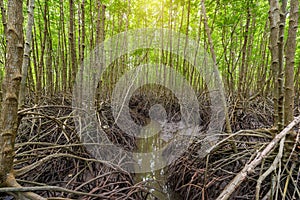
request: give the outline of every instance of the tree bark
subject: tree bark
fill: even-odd
[[[283,88],[284,80],[284,72],[283,68],[284,62],[283,57],[284,59],[284,36],[285,28],[286,16],[286,12],[287,0],[282,0],[281,10],[280,15],[278,42],[278,66],[277,81],[278,85],[277,89],[278,93],[278,130],[281,131],[284,127],[284,112],[283,114],[284,108],[284,92]]]
[[[68,86],[68,81],[67,64],[67,58],[68,50],[66,46],[66,35],[65,30],[64,13],[63,0],[60,0],[60,23],[59,21],[60,28],[59,33],[60,33],[59,37],[60,37],[59,41],[60,43],[59,48],[60,46],[60,50],[61,68],[61,72],[62,88],[63,94],[66,94]]]
[[[28,69],[30,58],[30,54],[31,50],[30,49],[30,45],[32,42],[32,30],[34,19],[34,13],[33,15],[34,7],[34,0],[29,0],[28,9],[28,18],[26,32],[26,36],[24,53],[22,67],[22,77],[20,89],[19,100],[19,107],[22,108],[24,104],[26,83],[28,73]]]
[[[42,29],[41,24],[42,24],[39,20],[39,26],[41,42],[40,46],[41,46],[40,54],[40,58],[38,55],[35,57],[39,58],[39,61],[36,72],[36,90],[35,103],[38,104],[39,104],[43,91],[43,86],[45,86],[44,81],[45,81],[44,72],[44,59],[46,47],[47,37],[48,37],[47,22],[47,17],[46,15],[48,7],[47,2],[45,2],[44,7],[43,19],[44,21],[44,26]],[[38,44],[36,41],[36,53],[38,53]],[[43,35],[41,31],[41,30],[43,30]]]
[[[18,109],[18,100],[20,83],[21,79],[21,75],[20,71],[22,66],[23,54],[23,0],[9,0],[8,3],[8,12],[7,37],[7,45],[5,71],[5,75],[3,85],[3,101],[1,115],[1,121],[0,144],[1,148],[0,165],[0,185],[6,185],[10,176],[8,175],[12,173],[13,166],[13,162],[15,155],[14,151],[15,141],[16,136],[18,127],[18,117],[17,113]]]
[[[284,121],[285,125],[289,124],[293,119],[294,99],[294,72],[295,58],[296,42],[298,23],[299,1],[300,0],[291,0],[290,7],[290,16],[289,23],[288,36],[286,44],[286,56],[285,77],[285,83],[284,90],[285,88],[284,101]]]
[[[269,13],[270,29],[271,29],[270,36],[270,41],[271,61],[271,68],[272,72],[274,89],[273,90],[274,111],[273,118],[274,116],[274,126],[277,126],[279,121],[278,116],[278,101],[279,97],[278,88],[278,78],[277,80],[278,74],[278,65],[279,67],[278,52],[279,52],[278,45],[279,24],[280,21],[279,6],[278,0],[270,0],[270,9]]]
[[[248,40],[249,30],[251,19],[250,2],[248,2],[246,26],[245,27],[244,38],[242,50],[242,62],[240,66],[239,75],[238,94],[238,98],[239,96],[240,100],[244,100],[245,97],[244,94],[246,86],[246,75],[247,69],[246,71],[247,61],[248,63],[246,55],[247,55]]]
[[[85,36],[86,38],[85,31],[85,0],[82,0],[81,5],[81,21],[80,25],[81,33],[81,42],[80,47],[81,45],[80,60],[80,77],[81,79],[79,83],[80,89],[80,91],[84,90],[83,89],[83,84],[82,86],[83,80],[84,64],[84,60],[85,42]],[[79,94],[79,99],[82,99],[82,93],[81,91]]]
[[[69,0],[69,4],[70,8],[69,13],[70,11],[70,19],[69,36],[69,41],[70,53],[71,71],[71,81],[69,85],[70,89],[71,90],[75,82],[77,70],[78,69],[77,64],[76,47],[75,49],[76,43],[76,42],[74,30],[74,23],[75,25],[74,16],[74,2],[73,0]]]

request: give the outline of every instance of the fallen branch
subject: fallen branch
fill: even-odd
[[[64,188],[56,186],[46,186],[48,185],[42,186],[26,187],[22,187],[19,183],[18,184],[13,175],[13,174],[9,174],[8,176],[7,183],[6,183],[8,187],[4,187],[0,188],[0,192],[11,192],[18,193],[22,196],[32,200],[46,200],[46,198],[40,196],[32,192],[41,191],[54,191],[63,192],[80,195],[87,196],[102,198],[106,198],[106,196],[101,194],[95,194],[77,191]],[[60,198],[63,199],[65,198]]]
[[[79,195],[95,197],[104,198],[107,196],[99,194],[94,194],[82,192],[71,190],[56,186],[36,186],[34,187],[4,187],[0,188],[0,192],[22,192],[22,196],[23,195],[28,198],[33,199],[46,200],[46,198],[41,197],[31,192],[42,191],[54,191],[70,193]],[[37,197],[33,198],[33,196],[34,195]],[[49,198],[52,199],[56,197],[54,197]],[[35,198],[38,197],[40,198]],[[62,199],[61,197],[60,199]]]
[[[250,164],[246,164],[245,166],[235,177],[227,186],[218,197],[217,200],[227,200],[240,184],[244,181],[248,174],[250,174],[255,171],[254,170],[261,162],[274,148],[283,137],[285,137],[288,132],[296,125],[300,122],[300,116],[298,116],[285,128],[278,134],[274,137],[274,138],[266,147],[263,151],[258,153],[256,157]]]
[[[45,157],[35,162],[30,165],[24,167],[20,169],[16,169],[15,171],[16,177],[21,176],[38,167],[39,166],[52,159],[61,157],[65,157],[79,159],[81,160],[94,162],[101,163],[112,168],[113,169],[117,169],[123,172],[125,172],[122,168],[114,164],[107,161],[94,159],[90,158],[86,158],[70,154],[62,153],[55,153],[57,154],[52,154]]]
[[[258,178],[256,188],[256,200],[260,199],[259,198],[260,190],[262,182],[264,181],[267,176],[268,176],[278,167],[282,157],[283,153],[285,138],[286,137],[283,137],[280,142],[280,144],[279,151],[272,164],[262,175]],[[280,177],[279,175],[278,177]]]

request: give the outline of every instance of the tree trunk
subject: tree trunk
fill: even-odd
[[[274,115],[273,113],[274,119],[274,126],[277,126],[279,121],[278,116],[278,101],[279,97],[278,88],[278,78],[277,80],[278,72],[278,68],[279,64],[278,55],[279,50],[278,49],[278,44],[279,24],[280,19],[279,10],[279,5],[278,0],[270,0],[270,9],[269,13],[270,27],[271,30],[270,35],[270,41],[271,61],[271,67],[273,79],[274,88],[273,92],[274,110]]]
[[[201,9],[203,17],[204,22],[205,32],[207,36],[209,45],[210,51],[212,58],[213,63],[214,71],[218,70],[217,62],[216,60],[216,56],[214,48],[210,30],[207,20],[206,11],[204,0],[201,0]],[[220,98],[222,98],[222,103],[224,104],[225,120],[225,128],[227,133],[232,134],[232,130],[231,128],[230,121],[226,104],[225,96],[222,95]],[[237,153],[237,149],[235,144],[234,141],[230,141],[232,147],[235,153],[236,151]],[[220,88],[224,87],[222,85],[218,85],[219,89]]]
[[[68,86],[67,65],[67,60],[65,55],[67,55],[66,40],[65,28],[64,21],[64,13],[63,0],[60,0],[60,30],[60,36],[61,40],[59,40],[60,42],[60,47],[61,65],[61,71],[62,89],[64,95],[67,91]]]
[[[43,91],[43,86],[45,86],[45,84],[43,84],[45,79],[44,74],[44,60],[46,45],[48,35],[47,24],[47,17],[46,15],[48,8],[47,2],[45,2],[44,9],[43,17],[44,23],[44,27],[42,28],[40,24],[42,24],[39,20],[39,26],[41,42],[41,49],[40,58],[37,54],[37,58],[39,58],[39,62],[37,67],[36,80],[36,94],[35,103],[38,104],[39,104]],[[38,46],[36,47],[36,51],[38,54]],[[42,34],[41,29],[42,31],[43,29],[43,37]],[[38,45],[39,44],[37,42],[36,45]]]
[[[14,156],[15,156],[14,150],[15,142],[18,126],[18,99],[21,76],[20,69],[21,71],[23,56],[23,1],[19,0],[9,0],[8,3],[8,13],[7,36],[7,49],[5,71],[5,75],[3,85],[3,101],[1,115],[1,131],[0,138],[1,152],[0,161],[0,185],[6,185],[7,182],[9,182],[8,177],[12,173]]]
[[[81,42],[80,47],[81,45],[80,60],[80,77],[81,79],[79,83],[80,85],[80,91],[84,90],[83,89],[83,84],[82,86],[83,80],[84,64],[84,60],[85,42],[85,36],[86,38],[85,31],[85,0],[82,0],[81,5],[81,24],[79,28],[81,29]],[[79,97],[80,101],[82,98],[82,92],[80,92]]]
[[[46,51],[47,49],[46,66],[47,73],[46,80],[47,84],[46,87],[47,95],[51,97],[53,94],[53,90],[54,86],[53,81],[53,68],[52,64],[53,60],[53,52],[52,41],[50,29],[50,24],[49,26],[50,21],[51,20],[47,19],[48,23],[48,30],[47,43],[46,41],[47,46]]]
[[[294,68],[295,60],[296,40],[298,24],[299,1],[300,0],[291,0],[290,5],[291,6],[290,11],[289,27],[288,32],[288,36],[286,44],[286,56],[285,77],[285,85],[284,112],[284,121],[285,125],[288,125],[293,119],[294,97]]]
[[[25,43],[24,56],[22,66],[22,77],[20,89],[19,100],[19,107],[22,108],[24,104],[26,83],[28,71],[28,69],[30,58],[30,45],[32,41],[32,29],[34,18],[33,12],[34,10],[34,0],[30,0],[28,6],[28,17],[26,33],[26,39]]]
[[[279,28],[278,49],[278,70],[277,77],[278,89],[277,87],[278,95],[278,130],[280,130],[281,131],[284,127],[284,115],[283,111],[284,97],[283,83],[284,79],[284,74],[283,67],[284,63],[283,59],[284,55],[284,34],[285,30],[286,12],[287,0],[282,0]]]
[[[96,33],[95,40],[96,46],[99,46],[105,39],[105,16],[106,6],[101,4],[101,2],[102,1],[98,0],[96,2],[97,14],[96,19]],[[97,92],[96,97],[97,101],[99,101],[101,97],[100,94],[103,96],[103,95],[101,91],[103,91],[103,86],[99,85],[101,83],[96,83],[96,75],[94,74],[92,78],[92,82],[93,86],[91,87],[95,87],[95,84],[98,84]],[[109,86],[108,84],[106,91],[108,90],[109,92]],[[91,37],[91,46],[93,37]],[[92,57],[91,60],[93,59]],[[92,46],[91,47],[92,49]],[[101,52],[100,53],[101,55]]]
[[[106,6],[100,3],[102,2],[98,0],[97,3],[97,14],[96,37],[96,45],[98,45],[102,42],[104,41],[105,37],[105,14]]]
[[[248,63],[247,59],[246,54],[247,56],[248,39],[250,23],[251,19],[250,2],[248,2],[247,15],[247,19],[245,28],[243,45],[242,50],[242,62],[240,66],[239,75],[238,94],[238,98],[239,96],[240,100],[244,100],[245,96],[244,95],[246,84],[246,75],[247,69],[246,71],[247,61]]]
[[[75,82],[77,70],[78,69],[77,65],[76,48],[75,49],[76,43],[74,29],[74,23],[75,25],[74,16],[74,2],[73,0],[69,0],[70,12],[70,19],[69,36],[70,56],[71,68],[71,77],[70,81],[71,81],[69,85],[70,89],[71,90]]]

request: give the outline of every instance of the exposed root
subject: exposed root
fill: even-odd
[[[222,191],[227,191],[226,198],[267,199],[275,196],[279,198],[296,199],[300,198],[299,183],[300,172],[299,153],[299,133],[288,135],[285,143],[276,148],[278,142],[271,142],[277,134],[276,130],[263,128],[272,125],[270,114],[272,109],[269,104],[259,99],[255,102],[244,102],[242,109],[231,105],[230,109],[232,126],[234,134],[221,133],[219,142],[206,151],[210,154],[204,158],[200,158],[201,152],[201,138],[195,139],[186,152],[168,167],[168,184],[172,190],[180,195],[184,199],[216,199]],[[22,194],[25,198],[72,199],[146,199],[149,194],[146,183],[142,181],[137,183],[134,179],[134,175],[130,174],[119,166],[93,158],[82,144],[75,130],[74,117],[68,98],[62,99],[58,97],[54,99],[43,99],[45,105],[32,107],[19,112],[23,117],[16,146],[15,171],[18,180],[24,187],[1,188],[0,192],[6,192],[18,195]],[[129,105],[132,119],[138,124],[144,126],[149,123],[149,109],[154,104],[163,102],[169,120],[173,122],[181,121],[180,108],[176,98],[167,101],[163,100],[165,94],[152,99],[153,94],[148,96],[143,94],[133,96]],[[126,134],[115,124],[109,102],[102,102],[98,109],[98,117],[109,139],[115,144],[120,145],[130,151],[136,149],[136,138]],[[206,102],[205,96],[199,96],[204,101],[201,105],[201,130],[204,134],[210,118],[209,106]],[[271,153],[267,155],[259,154],[270,144],[274,145]],[[239,176],[243,182],[231,182],[246,165],[247,169]],[[230,144],[232,140],[236,145],[238,152],[234,152]],[[260,161],[251,167],[251,161],[258,159]],[[254,130],[240,130],[246,128],[257,128]],[[228,190],[230,183],[232,183],[232,188]],[[33,196],[25,197],[24,194]],[[31,191],[37,193],[32,195]],[[294,131],[298,130],[297,126]]]
[[[132,175],[125,171],[120,167],[109,162],[100,160],[93,158],[82,144],[75,130],[74,117],[69,99],[59,97],[52,99],[43,99],[44,105],[32,107],[19,112],[23,117],[22,121],[19,128],[20,133],[17,139],[15,165],[15,173],[24,187],[19,190],[28,191],[34,191],[44,198],[60,197],[62,199],[143,199],[147,192],[140,187],[135,185]],[[123,135],[121,131],[116,131],[116,126],[109,130],[113,132],[114,136],[110,135],[110,139],[116,143],[121,143],[129,149],[135,148],[134,138]]]
[[[33,200],[47,200],[47,199],[33,192],[29,192],[28,190],[24,190],[24,189],[16,180],[12,172],[7,176],[6,185],[9,188],[1,188],[0,192],[13,192],[17,195],[18,199],[24,200],[28,199]]]
[[[278,145],[282,137],[286,134],[290,134],[290,131],[286,131],[283,135],[277,133],[276,129],[265,129],[260,127],[269,127],[273,123],[268,120],[268,116],[267,111],[269,111],[268,103],[258,102],[254,108],[250,102],[250,110],[245,104],[243,109],[231,110],[231,119],[235,133],[231,135],[221,134],[221,138],[219,142],[207,150],[208,156],[201,159],[199,156],[201,148],[201,140],[195,140],[188,150],[182,156],[169,166],[168,171],[169,176],[168,181],[172,189],[181,195],[183,199],[207,199],[207,200],[220,198],[221,199],[266,199],[276,197],[279,199],[296,199],[300,198],[299,189],[300,189],[299,176],[299,170],[300,166],[299,157],[299,143],[298,136],[282,142]],[[237,153],[232,150],[230,142],[233,139],[237,145]],[[248,130],[239,130],[248,126],[260,129]],[[293,130],[299,130],[299,127],[289,128]]]
[[[289,131],[296,125],[300,122],[300,116],[299,116],[293,120],[288,126],[277,135],[275,137],[264,149],[264,150],[258,153],[255,159],[245,166],[235,177],[226,187],[218,197],[217,200],[224,200],[228,199],[237,188],[243,182],[247,176],[248,175],[254,171],[256,167],[260,164],[263,159],[267,157],[267,156],[274,148],[278,143],[280,141],[282,141],[280,147],[281,147],[278,154],[275,159],[276,160],[277,159],[278,161],[274,163],[280,163],[283,151],[284,139],[284,138]],[[281,165],[279,169],[280,171],[281,169]],[[279,187],[278,184],[277,187]]]

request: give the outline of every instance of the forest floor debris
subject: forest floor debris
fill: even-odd
[[[16,147],[15,170],[17,181],[26,189],[35,186],[42,187],[40,191],[35,192],[45,197],[58,197],[74,199],[147,199],[149,193],[144,187],[148,184],[143,181],[136,183],[134,175],[92,157],[82,144],[75,130],[74,119],[70,98],[57,96],[51,99],[44,99],[43,105],[27,108],[20,113],[23,117],[19,130]],[[230,102],[229,112],[234,134],[234,139],[238,152],[234,153],[230,144],[226,139],[229,135],[224,133],[220,140],[225,140],[208,156],[200,160],[198,154],[201,147],[201,142],[197,140],[193,141],[188,150],[167,168],[167,186],[185,199],[215,199],[241,169],[255,157],[258,151],[264,148],[272,139],[275,133],[271,128],[272,120],[271,112],[272,108],[267,102],[257,98],[241,109],[235,108],[236,103]],[[288,199],[300,197],[299,191],[300,185],[299,180],[299,140],[288,149],[293,151],[292,155],[285,149],[280,165],[282,169],[266,177],[259,186],[259,200],[274,195]],[[232,195],[231,199],[255,199],[257,190],[257,181],[262,174],[270,168],[277,154],[278,148],[264,159],[262,163]],[[113,142],[132,150],[136,148],[136,141],[134,137],[126,135],[122,130],[115,126],[109,103],[105,102],[98,111],[103,124],[108,126],[106,133]],[[147,125],[149,118],[149,108],[156,103],[161,103],[163,99],[157,102],[147,96],[135,95],[130,103],[132,118],[141,125]],[[165,103],[168,119],[173,122],[178,122],[180,118],[180,109],[175,97],[170,105]],[[201,108],[202,124],[204,128],[209,120],[209,109],[204,100]],[[294,129],[297,139],[299,136],[299,126]],[[270,188],[277,188],[274,193]],[[279,182],[279,185],[271,185]]]

